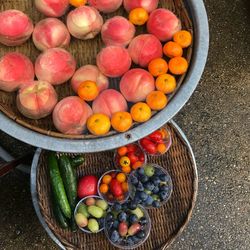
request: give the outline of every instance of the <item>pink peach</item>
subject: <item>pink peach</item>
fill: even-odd
[[[69,6],[69,0],[35,0],[35,5],[38,11],[39,11],[43,14],[50,17],[60,17],[65,14],[65,13]]]
[[[101,73],[101,72],[96,66],[92,65],[86,65],[84,66],[83,66],[76,71],[71,80],[71,85],[74,91],[77,93],[78,88],[81,83],[85,81],[92,81],[96,83],[100,92],[108,88],[109,84],[109,81],[107,77]]]
[[[134,38],[131,42],[128,49],[130,55],[134,63],[139,65],[142,67],[147,67],[150,61],[156,58],[158,58],[162,57],[162,45],[160,41],[153,35],[149,34],[143,34]]]
[[[104,24],[102,28],[101,35],[102,33],[102,39],[104,42],[106,46],[114,45],[117,46],[122,46],[126,47],[130,42],[134,36],[135,34],[135,29],[134,25],[125,18],[121,16],[116,16],[112,18],[107,20]]]
[[[103,18],[95,8],[87,6],[83,6],[73,10],[68,14],[67,19],[67,25],[68,29],[72,36],[79,39],[85,40],[94,38],[101,30],[103,23]]]
[[[94,114],[95,113],[101,113],[105,114],[110,117],[111,117],[113,113],[121,111],[127,111],[127,103],[125,99],[120,92],[117,91],[113,89],[107,89],[109,90],[104,90],[94,101],[92,106]]]
[[[27,15],[20,11],[11,9],[12,10],[7,10],[0,13],[0,43],[1,43],[7,46],[15,46],[23,44],[25,41],[29,39],[33,31],[33,24],[29,17]]]
[[[54,124],[57,129],[58,130],[63,133],[66,134],[78,135],[83,133],[86,127],[86,122],[88,118],[88,117],[92,115],[92,110],[88,104],[78,97],[74,96],[70,96],[61,100],[55,107],[53,113],[53,120]]]
[[[123,3],[125,9],[129,12],[133,9],[138,8],[143,8],[149,13],[156,9],[158,6],[159,0],[124,0]]]
[[[181,30],[181,22],[174,13],[166,9],[161,8],[156,10],[151,13],[149,19],[147,23],[147,28],[148,32],[154,35],[160,40],[164,42],[172,39],[173,35],[177,32]]]
[[[122,0],[88,0],[89,5],[93,6],[95,8],[104,13],[110,13],[116,11],[122,4]]]
[[[63,83],[69,80],[73,75],[75,71],[76,67],[76,62],[72,55],[67,51],[61,48],[53,48],[45,51],[41,54],[38,57],[35,63],[35,73],[38,79],[46,81],[54,85],[58,85]]]
[[[70,35],[66,27],[63,22],[62,23],[59,19],[53,18],[46,18],[37,23],[34,29],[33,36],[33,41],[35,45],[39,50],[43,51],[50,48],[63,47],[63,48],[68,46],[70,42]]]
[[[124,73],[128,71],[131,66],[131,59],[128,52],[125,48],[117,46],[110,46],[101,50],[97,56],[97,65],[102,73],[107,76],[110,77],[119,77],[123,75]]]
[[[17,90],[22,84],[33,81],[35,76],[33,63],[31,62],[29,58],[22,54],[17,52],[6,53],[1,59],[0,57],[0,89],[5,91],[10,92]]]
[[[43,81],[36,81],[32,82],[22,86],[19,91],[17,97],[17,107],[20,112],[25,116],[31,119],[39,119],[48,116],[53,110],[57,102],[57,94],[55,90],[51,84],[47,82]]]
[[[122,78],[120,82],[120,90],[123,95],[127,101],[132,102],[137,102],[144,101],[149,93],[153,91],[155,88],[155,82],[153,76],[147,71],[143,69],[135,68],[136,69],[132,69],[125,74]]]

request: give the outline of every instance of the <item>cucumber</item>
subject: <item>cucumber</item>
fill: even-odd
[[[59,168],[62,178],[65,189],[70,206],[72,210],[73,211],[76,205],[77,193],[77,182],[75,170],[71,166],[70,160],[66,155],[62,155],[59,159]]]
[[[55,200],[56,198],[57,203],[65,217],[69,218],[70,220],[71,216],[71,208],[68,201],[63,183],[62,177],[61,177],[58,165],[57,159],[55,153],[51,152],[50,151],[48,158],[49,171],[50,179],[52,185],[52,189],[55,195]]]
[[[65,229],[69,227],[67,220],[63,214],[58,204],[57,203],[54,192],[52,190],[52,203],[53,213],[57,222],[61,228]]]
[[[71,230],[72,232],[76,232],[77,231],[77,227],[74,216],[73,214],[70,220],[70,224]]]
[[[81,165],[85,162],[85,157],[82,155],[78,155],[70,159],[71,165],[74,169],[75,168]]]

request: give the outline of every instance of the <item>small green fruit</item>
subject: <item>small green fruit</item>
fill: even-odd
[[[89,214],[87,210],[87,206],[85,204],[81,203],[78,207],[77,212],[82,214],[86,217],[88,218],[89,216]]]
[[[83,214],[79,213],[78,212],[75,216],[75,220],[77,225],[82,228],[82,227],[86,227],[88,224],[88,220]]]
[[[97,206],[102,209],[105,210],[107,210],[108,206],[108,203],[106,201],[102,200],[97,200],[96,202],[96,206]]]
[[[90,219],[88,222],[88,229],[93,233],[97,233],[95,232],[99,231],[99,225],[96,219]]]
[[[155,172],[155,168],[152,166],[149,165],[145,166],[144,170],[146,175],[149,177],[152,177],[153,176]]]
[[[94,205],[90,206],[88,208],[88,213],[94,217],[96,218],[100,218],[102,217],[104,213],[103,209],[100,208]]]
[[[144,215],[143,211],[138,207],[134,210],[131,210],[131,213],[136,215],[138,218],[139,219],[143,217]]]

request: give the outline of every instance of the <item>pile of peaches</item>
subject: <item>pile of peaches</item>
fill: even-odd
[[[34,65],[26,55],[15,52],[5,54],[0,60],[0,90],[8,92],[18,91],[16,101],[18,109],[24,116],[33,119],[40,119],[52,114],[54,124],[57,130],[65,134],[79,135],[85,132],[86,126],[90,133],[100,136],[107,134],[111,128],[119,132],[124,132],[130,129],[134,122],[140,123],[148,121],[152,115],[152,111],[158,111],[164,108],[168,102],[168,95],[176,89],[176,76],[184,74],[188,68],[188,62],[183,56],[183,50],[191,45],[192,39],[190,32],[181,29],[181,22],[174,13],[169,10],[158,7],[158,0],[40,0],[34,0],[35,5],[38,11],[49,17],[42,20],[34,26],[30,18],[20,10],[6,10],[0,13],[0,43],[9,46],[17,46],[22,44],[32,36],[34,44],[41,53],[37,58]],[[66,49],[70,44],[71,36],[77,39],[86,40],[95,38],[100,32],[104,46],[96,57],[96,65],[84,65],[76,70],[77,63],[74,58]],[[62,84],[71,79],[71,87],[77,95],[66,97],[58,102],[58,96],[53,86]],[[105,21],[100,13],[110,13],[115,11],[123,5],[128,13],[128,18],[121,16],[115,16]],[[114,89],[109,89],[109,78],[119,78],[120,82],[119,88],[120,92]],[[142,26],[146,25],[148,33],[136,36],[136,26]],[[66,18],[66,25],[55,17],[62,17],[71,5],[70,11]]]

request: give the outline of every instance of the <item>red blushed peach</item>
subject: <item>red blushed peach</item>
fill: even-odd
[[[63,22],[62,23],[59,19],[53,18],[46,18],[37,23],[34,29],[33,36],[32,36],[34,44],[39,50],[43,51],[50,48],[63,47],[63,48],[68,46],[70,42],[70,35],[66,27]]]
[[[75,71],[76,67],[76,62],[72,55],[67,51],[61,48],[53,48],[45,51],[41,54],[38,57],[35,63],[35,73],[38,79],[46,81],[54,85],[58,85],[63,83],[69,80],[73,75]]]
[[[104,90],[94,101],[92,107],[94,113],[100,113],[105,114],[110,117],[111,117],[113,113],[121,111],[127,111],[127,103],[125,99],[120,92],[117,91],[113,89],[107,89],[109,90]]]
[[[181,30],[181,23],[180,21],[174,13],[166,9],[161,8],[161,9],[154,10],[150,15],[149,19],[147,23],[147,28],[148,32],[154,35],[160,40],[164,42],[172,39],[174,34],[179,31]]]
[[[110,13],[116,11],[122,4],[122,0],[88,0],[89,5],[93,6],[95,8],[104,13]]]
[[[129,12],[133,9],[138,8],[143,8],[149,13],[156,9],[158,6],[159,0],[128,0],[124,0],[123,3],[125,9]]]
[[[143,69],[135,68],[136,69],[132,69],[126,73],[125,73],[120,82],[120,90],[123,95],[126,99],[127,101],[132,102],[137,102],[144,101],[149,93],[153,91],[155,88],[155,82],[153,76],[147,71]]]
[[[57,94],[52,85],[47,82],[43,81],[35,81],[33,82],[22,86],[19,91],[17,97],[17,107],[20,112],[25,116],[31,119],[39,119],[48,116],[53,110],[57,102]]]
[[[87,6],[83,6],[73,10],[68,14],[67,19],[67,25],[68,29],[72,36],[79,39],[85,40],[94,38],[101,30],[103,23],[103,18],[95,8]]]
[[[150,61],[156,58],[158,58],[162,57],[162,45],[160,41],[154,35],[148,34],[144,34],[136,37],[132,40],[129,46],[128,50],[131,57],[134,63],[139,65],[142,67],[147,67]]]
[[[35,5],[38,11],[39,11],[43,14],[50,17],[59,17],[63,15],[64,15],[69,6],[69,0],[35,0]]]
[[[128,71],[131,66],[131,59],[128,52],[125,48],[117,46],[110,46],[101,50],[97,56],[97,65],[101,72],[105,75],[109,77],[119,77],[123,75],[124,73]]]
[[[63,99],[55,106],[53,113],[53,121],[56,128],[61,132],[65,134],[69,134],[76,135],[82,134],[86,128],[86,122],[88,118],[88,117],[92,115],[92,110],[88,104],[78,97],[74,96],[70,96]]]
[[[92,65],[85,65],[77,70],[73,76],[71,80],[71,85],[74,91],[77,93],[79,86],[82,82],[87,81],[92,81],[96,83],[99,91],[100,92],[108,88],[109,86],[109,81],[107,77],[101,73],[101,72],[96,66]]]
[[[130,42],[131,41],[135,34],[135,29],[134,25],[125,18],[120,16],[116,16],[112,18],[107,20],[104,24],[102,28],[101,35],[102,33],[102,39],[104,42],[106,46],[114,45],[118,46],[122,46],[126,47]]]
[[[33,31],[33,24],[29,17],[22,12],[18,10],[7,10],[0,13],[0,43],[1,43],[7,46],[16,46],[22,44],[27,40],[29,39]]]
[[[6,53],[1,59],[0,57],[0,89],[5,91],[10,92],[17,90],[22,84],[33,81],[35,76],[34,71],[34,67],[32,63],[29,58],[22,54],[17,52]]]

